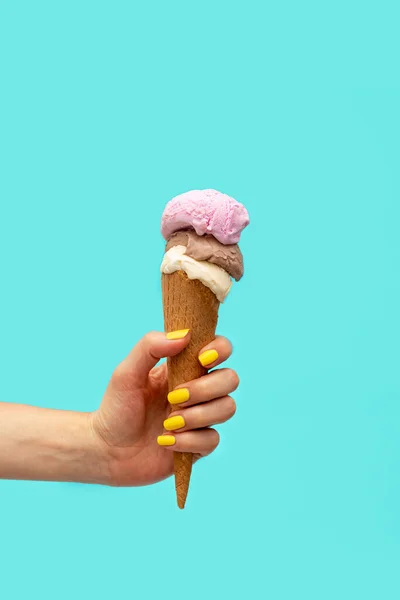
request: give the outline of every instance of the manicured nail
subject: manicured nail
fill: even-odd
[[[218,356],[218,352],[214,349],[210,349],[203,352],[203,353],[199,355],[199,360],[201,364],[205,367],[211,364],[217,360],[219,355]]]
[[[157,437],[157,441],[158,445],[163,446],[171,446],[175,444],[175,436],[171,435],[162,435]]]
[[[189,329],[181,329],[183,330],[178,330],[170,332],[169,331],[166,335],[166,338],[170,340],[176,340],[184,338],[188,333],[189,331]]]
[[[169,431],[171,431],[179,429],[184,427],[185,425],[185,420],[182,416],[178,415],[180,416],[173,416],[165,420],[163,424],[165,429]]]
[[[179,404],[185,402],[189,399],[190,394],[188,389],[186,388],[178,388],[178,389],[171,391],[168,395],[168,400],[170,404]]]

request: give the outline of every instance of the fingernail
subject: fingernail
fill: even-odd
[[[183,330],[178,330],[166,333],[166,338],[170,340],[176,340],[184,338],[188,333],[189,331],[189,329],[181,329]]]
[[[210,349],[203,352],[203,353],[199,355],[199,360],[202,365],[204,367],[211,364],[217,360],[219,355],[218,356],[218,352],[214,349]]]
[[[185,420],[182,416],[178,415],[180,416],[174,416],[169,418],[165,420],[163,424],[165,429],[169,431],[170,431],[182,428],[185,426]]]
[[[189,390],[186,388],[178,388],[178,389],[171,391],[168,395],[168,400],[170,404],[179,404],[185,402],[189,399],[190,395]]]
[[[158,445],[163,446],[171,446],[175,444],[175,436],[171,435],[162,435],[157,437],[157,441]]]

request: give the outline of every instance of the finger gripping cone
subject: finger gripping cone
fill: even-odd
[[[204,375],[208,371],[199,363],[198,356],[202,348],[214,339],[218,317],[219,301],[211,290],[199,281],[189,279],[184,271],[177,271],[171,274],[162,274],[162,286],[164,317],[164,326],[166,332],[184,329],[190,329],[191,337],[189,344],[178,356],[167,358],[168,366],[168,387],[170,391],[179,385]],[[175,484],[178,504],[179,508],[184,508],[188,491],[193,461],[193,455],[190,453],[174,452],[174,461]],[[179,406],[174,405],[173,411],[179,410]]]

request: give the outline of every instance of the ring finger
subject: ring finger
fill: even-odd
[[[223,423],[230,419],[236,413],[236,404],[232,397],[228,396],[224,397],[173,412],[164,422],[164,427],[166,431],[177,431],[181,432],[196,429],[200,429],[208,427],[212,425]]]

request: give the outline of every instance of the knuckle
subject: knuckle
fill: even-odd
[[[127,371],[124,364],[120,363],[114,370],[111,377],[111,381],[118,384],[125,380],[126,380],[127,375]]]
[[[220,440],[220,436],[218,432],[214,429],[212,429],[210,430],[211,434],[210,436],[211,438],[211,443],[210,443],[212,450],[215,450],[219,444]]]
[[[228,369],[228,373],[227,373],[229,377],[231,391],[235,391],[239,385],[240,381],[239,377],[236,371],[232,369]]]
[[[235,415],[237,406],[235,401],[231,396],[227,396],[226,401],[226,413],[228,417],[228,418],[232,418]]]
[[[227,338],[223,338],[223,341],[224,351],[227,356],[230,356],[232,353],[233,349],[232,344]]]
[[[149,381],[158,389],[164,389],[163,386],[167,384],[167,363],[162,364],[157,366],[152,369],[149,374]]]
[[[123,392],[131,389],[133,380],[132,374],[127,366],[124,361],[117,366],[112,374],[111,379],[111,384],[114,390]]]
[[[146,347],[149,348],[155,343],[157,336],[157,332],[155,331],[151,331],[147,333],[146,333],[142,339]]]

